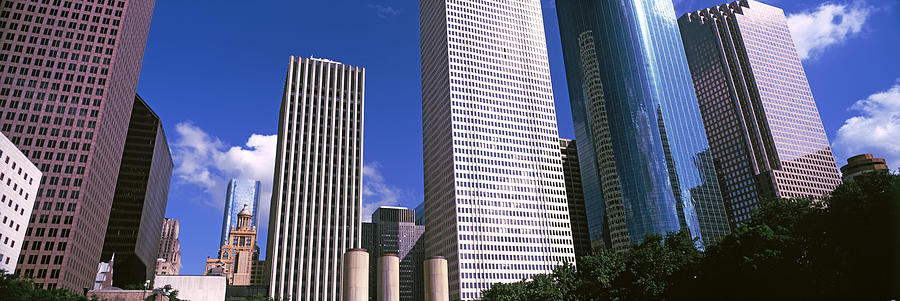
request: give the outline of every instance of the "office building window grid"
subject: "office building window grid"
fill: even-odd
[[[429,255],[442,255],[448,257],[451,297],[466,300],[479,299],[481,291],[498,282],[512,282],[548,272],[555,266],[564,262],[574,262],[574,254],[543,27],[540,1],[449,1],[422,2],[423,46],[423,98],[426,156],[426,219],[429,241]],[[452,154],[428,149],[449,141],[434,135],[448,135]],[[429,168],[429,164],[442,165],[445,170]],[[449,81],[446,87],[440,87],[440,79]],[[450,176],[429,175],[450,171]]]
[[[745,223],[761,200],[780,197],[791,198],[821,198],[840,184],[840,177],[814,100],[782,10],[754,1],[739,1],[687,14],[679,19],[697,93],[714,153],[732,225]]]

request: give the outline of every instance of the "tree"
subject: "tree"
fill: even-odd
[[[82,295],[64,289],[44,290],[39,288],[30,280],[26,279],[22,279],[17,276],[12,274],[8,274],[4,271],[0,269],[0,297],[6,301],[90,301],[97,301],[96,297],[89,299]]]

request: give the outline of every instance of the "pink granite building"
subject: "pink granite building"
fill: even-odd
[[[42,288],[66,288],[77,291],[92,285],[106,231],[153,8],[155,0],[0,0],[0,122],[0,128],[44,173],[16,270],[17,274],[32,278]]]

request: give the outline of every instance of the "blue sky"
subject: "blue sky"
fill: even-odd
[[[260,204],[266,219],[271,188],[276,128],[286,68],[290,55],[323,57],[367,68],[364,156],[365,166],[365,208],[368,212],[379,205],[417,206],[423,199],[419,62],[418,1],[390,0],[269,1],[255,2],[225,0],[217,1],[157,1],[138,91],[162,118],[176,162],[166,216],[180,220],[183,274],[201,274],[206,256],[216,256],[227,179],[232,177],[260,179],[265,187]],[[900,166],[900,109],[900,7],[900,1],[781,1],[766,2],[783,8],[790,17],[795,39],[807,55],[803,63],[839,165],[851,154],[869,152],[888,158],[893,168]],[[552,1],[544,0],[545,24],[560,133],[563,138],[574,138],[555,12]],[[675,0],[677,15],[723,2],[709,0]]]

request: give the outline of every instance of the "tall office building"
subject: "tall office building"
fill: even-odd
[[[229,233],[234,224],[238,219],[238,215],[243,209],[246,204],[252,214],[252,226],[258,228],[258,207],[260,187],[260,181],[254,180],[248,180],[230,179],[226,192],[226,197],[223,217],[222,230],[219,249],[228,244],[228,239]]]
[[[411,301],[424,300],[423,267],[425,242],[423,237],[425,226],[415,224],[415,211],[406,208],[382,206],[372,213],[372,223],[363,223],[363,242],[362,247],[368,251],[371,258],[378,258],[387,254],[396,254],[400,260],[399,269],[399,294],[400,300]],[[370,260],[369,292],[369,300],[377,300],[377,260]]]
[[[27,247],[23,246],[23,260],[34,254],[42,258],[49,256],[53,260],[19,264],[20,275],[31,277],[42,288],[66,288],[77,291],[92,286],[100,257],[114,194],[154,2],[150,0],[78,0],[56,1],[4,0],[0,9],[0,24],[4,37],[0,51],[0,111],[4,116],[1,129],[43,172],[47,181],[40,186],[30,235],[26,235]]]
[[[0,270],[0,274],[14,272],[22,249],[26,231],[41,179],[42,173],[4,134],[0,133],[0,218],[2,222],[0,226]],[[37,255],[30,255],[33,261],[37,261]]]
[[[283,300],[338,300],[340,292],[342,255],[347,249],[360,247],[361,224],[363,120],[365,69],[323,59],[291,57],[287,74],[280,115],[273,194],[270,210],[266,262],[268,268],[269,296]]]
[[[847,164],[841,167],[842,176],[843,180],[851,180],[854,178],[863,174],[874,172],[891,172],[884,158],[877,158],[870,154],[860,154],[847,159]]]
[[[179,235],[180,226],[176,219],[165,218],[161,232],[159,252],[157,256],[157,260],[156,275],[179,275],[181,266],[181,259]]]
[[[227,279],[227,284],[231,286],[250,286],[253,282],[254,265],[259,261],[257,243],[257,229],[252,223],[252,215],[248,205],[244,205],[242,210],[238,214],[233,227],[230,228],[228,237],[225,245],[221,246],[219,251],[218,258],[206,258],[204,275],[223,273]]]
[[[570,222],[572,230],[573,244],[576,258],[580,258],[591,253],[592,249],[588,227],[583,190],[581,180],[580,163],[578,159],[578,153],[575,140],[565,139],[560,138],[560,149],[562,156],[562,160],[570,218]]]
[[[746,222],[760,202],[774,198],[820,198],[829,193],[842,182],[814,100],[782,10],[756,1],[740,1],[705,9],[684,15],[678,20],[695,88],[731,223],[737,225]]]
[[[428,256],[442,255],[448,259],[450,299],[472,300],[481,298],[481,291],[498,282],[511,282],[549,272],[556,265],[574,261],[574,255],[542,16],[540,0],[489,0],[481,1],[427,0],[420,3],[425,203]]]
[[[671,0],[626,0],[620,1],[573,0],[556,2],[579,157],[591,242],[596,246],[621,251],[643,241],[646,235],[685,230],[706,245],[728,234],[729,228],[709,149],[676,22]]]
[[[107,260],[115,254],[113,282],[120,287],[133,284],[141,285],[147,280],[152,280],[154,275],[162,227],[166,212],[168,192],[174,164],[160,118],[141,97],[136,94],[123,153],[107,230],[103,246],[101,259]]]

